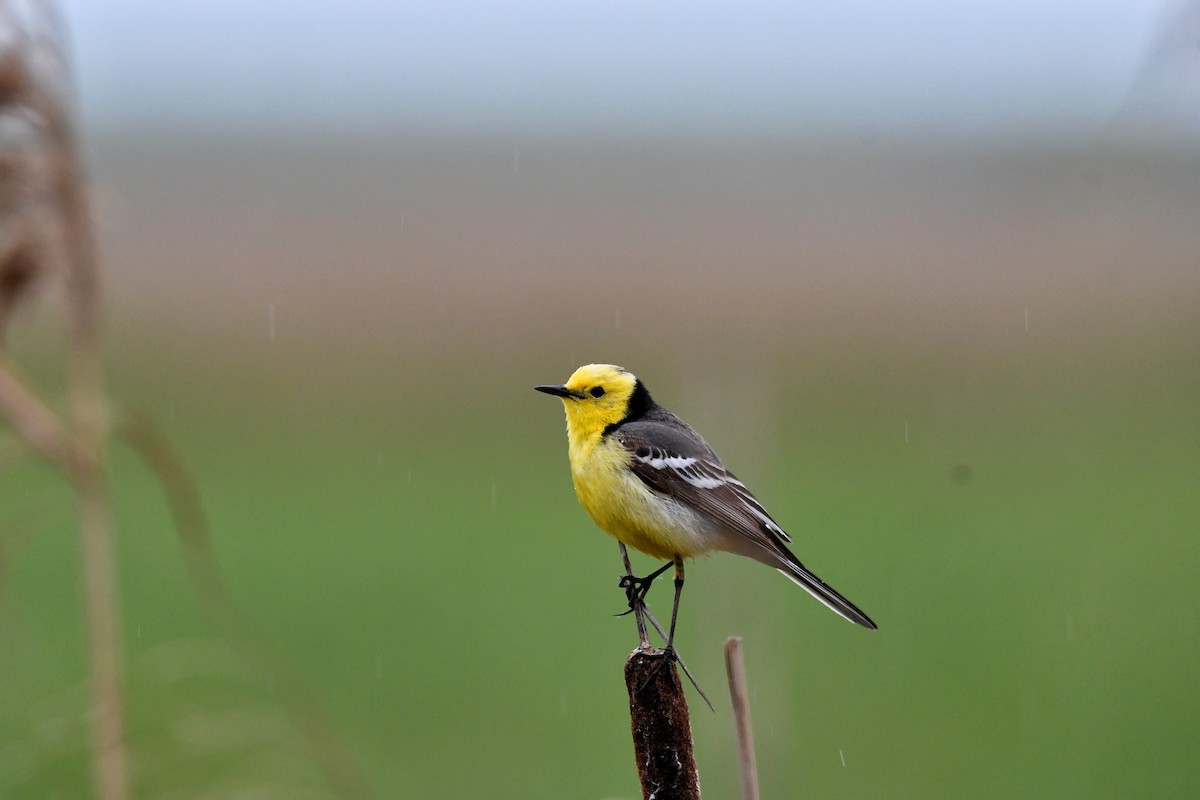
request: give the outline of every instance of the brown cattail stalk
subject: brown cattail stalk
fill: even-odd
[[[631,654],[625,665],[625,679],[629,696],[634,749],[644,800],[700,800],[700,787],[690,724],[690,717],[683,686],[674,663],[663,664],[661,650],[641,646]]]

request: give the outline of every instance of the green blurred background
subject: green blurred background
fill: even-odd
[[[327,724],[292,702],[275,675],[219,633],[189,575],[161,490],[128,449],[116,444],[112,460],[136,797],[331,797],[305,730],[335,731],[379,797],[638,798],[621,665],[637,638],[622,609],[617,548],[578,508],[570,485],[561,404],[530,390],[593,360],[620,363],[643,378],[659,400],[695,425],[792,534],[799,557],[880,623],[876,634],[846,624],[771,570],[722,554],[690,566],[680,622],[679,647],[718,709],[691,698],[698,764],[707,797],[736,797],[738,784],[721,649],[726,636],[743,636],[764,797],[1193,797],[1200,793],[1200,535],[1200,162],[1179,143],[1045,134],[978,143],[905,137],[688,136],[494,131],[448,135],[285,132],[100,131],[88,141],[107,272],[108,367],[114,401],[152,416],[183,455],[202,493],[222,574],[257,639],[317,698]],[[89,797],[80,588],[70,493],[52,469],[4,451],[0,491],[0,797]],[[51,303],[10,331],[8,347],[29,375],[53,392],[64,346]],[[650,604],[665,616],[669,591],[658,587]]]

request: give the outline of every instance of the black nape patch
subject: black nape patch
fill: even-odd
[[[623,421],[628,421],[642,417],[650,408],[654,402],[644,384],[640,379],[637,378],[634,390],[630,398],[626,415]]]
[[[625,423],[639,419],[645,415],[655,404],[653,400],[641,379],[637,379],[632,393],[629,399],[625,415],[619,422],[607,425],[602,433],[605,437]]]

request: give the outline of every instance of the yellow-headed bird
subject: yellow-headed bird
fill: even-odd
[[[631,608],[644,597],[651,581],[673,564],[675,571],[675,600],[666,652],[673,655],[673,635],[684,574],[683,559],[720,550],[746,556],[777,569],[841,617],[873,630],[878,627],[868,616],[805,567],[783,543],[791,540],[744,484],[725,468],[718,456],[691,426],[653,400],[641,379],[615,365],[593,364],[578,368],[564,385],[535,386],[537,390],[562,398],[566,414],[572,477],[579,501],[599,527],[630,547],[670,562],[648,577],[635,580],[629,597]]]

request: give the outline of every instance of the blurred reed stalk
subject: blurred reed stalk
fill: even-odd
[[[271,678],[277,692],[288,707],[295,711],[300,730],[308,742],[311,754],[326,776],[337,797],[358,800],[369,800],[376,795],[353,754],[302,679],[287,663],[262,644],[262,638],[239,613],[221,575],[199,489],[181,457],[150,418],[139,414],[123,413],[114,417],[113,433],[133,450],[163,489],[194,585],[209,614],[226,638],[246,661]]]
[[[30,300],[38,286],[59,278],[63,289],[69,339],[67,411],[61,417],[19,376],[5,354],[0,351],[0,410],[29,446],[62,469],[73,486],[78,511],[86,627],[94,788],[99,800],[125,800],[129,795],[128,760],[124,734],[119,596],[107,482],[108,405],[104,386],[99,324],[100,292],[98,262],[83,165],[80,160],[66,88],[68,84],[55,11],[46,4],[36,5],[38,32],[8,2],[0,2],[0,47],[0,117],[17,124],[28,139],[6,130],[0,173],[3,183],[0,226],[0,324],[8,322],[13,311]],[[57,72],[57,86],[51,87],[46,72]]]
[[[748,698],[748,690],[742,653],[742,637],[734,636],[726,640],[725,647],[726,664],[733,714],[736,742],[738,750],[739,773],[743,800],[759,800],[759,790]]]

